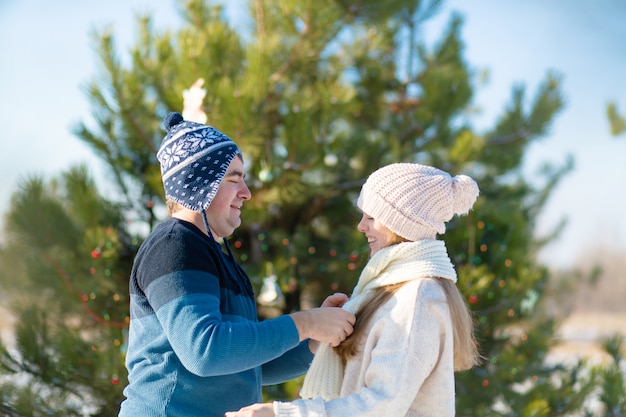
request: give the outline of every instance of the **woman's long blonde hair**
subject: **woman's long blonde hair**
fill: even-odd
[[[466,302],[455,283],[448,279],[433,277],[432,279],[438,282],[444,292],[450,313],[453,332],[454,371],[460,371],[467,370],[480,363],[481,357],[478,350],[478,345],[475,338],[473,320],[472,315]],[[345,341],[334,349],[341,356],[344,363],[350,358],[358,353],[358,346],[360,341],[365,335],[365,330],[378,308],[385,304],[405,283],[400,283],[382,287],[375,290],[373,298],[356,312],[356,321],[353,332]],[[398,236],[391,244],[396,244],[406,240]]]

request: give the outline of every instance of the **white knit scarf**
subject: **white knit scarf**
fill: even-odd
[[[428,277],[437,277],[449,279],[456,283],[456,273],[447,253],[444,241],[431,239],[412,242],[405,242],[384,248],[375,253],[365,267],[360,276],[351,298],[342,308],[353,313],[358,312],[359,308],[370,300],[374,294],[374,289],[390,285]],[[343,379],[343,366],[341,358],[329,344],[320,343],[316,354],[304,381],[300,396],[305,399],[321,397],[326,401],[339,397]]]

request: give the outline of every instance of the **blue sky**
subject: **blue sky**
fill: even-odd
[[[513,84],[525,84],[528,96],[532,98],[539,83],[550,69],[562,74],[566,108],[560,113],[547,136],[532,146],[527,156],[526,173],[533,176],[542,162],[562,163],[569,153],[575,158],[576,166],[554,193],[539,221],[538,233],[546,233],[564,216],[570,221],[562,237],[542,252],[541,259],[552,266],[565,267],[576,264],[578,259],[603,248],[626,253],[626,216],[622,212],[626,205],[626,134],[616,138],[610,136],[605,114],[606,102],[617,101],[622,115],[626,113],[626,2],[619,0],[531,0],[523,2],[511,0],[453,0],[445,3],[444,10],[425,26],[424,36],[433,41],[439,36],[453,9],[465,16],[462,36],[466,44],[466,59],[475,70],[489,70],[489,81],[477,91],[475,102],[482,112],[473,120],[479,128],[489,126],[508,102]],[[159,28],[177,24],[174,0],[109,0],[105,2],[21,0],[0,0],[0,45],[3,63],[0,67],[0,122],[3,128],[0,162],[0,213],[4,213],[19,180],[34,174],[51,176],[78,162],[89,163],[97,178],[105,178],[98,162],[87,147],[71,134],[71,127],[80,120],[90,120],[90,108],[81,87],[97,75],[97,60],[89,35],[90,29],[112,24],[121,51],[135,40],[135,13],[151,12]]]

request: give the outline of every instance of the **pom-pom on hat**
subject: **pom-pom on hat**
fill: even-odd
[[[204,212],[210,205],[231,162],[236,155],[241,155],[240,149],[229,137],[211,126],[184,120],[181,114],[176,112],[171,112],[165,118],[163,124],[167,133],[162,142],[157,155],[161,168],[162,177],[166,198],[176,202],[193,211]]]
[[[445,234],[445,223],[455,215],[467,214],[475,202],[479,194],[479,188],[473,179],[465,175],[451,177],[448,173],[433,167],[412,163],[396,163],[381,168],[372,173],[363,186],[357,202],[358,207],[365,213],[372,217],[396,234],[411,241],[433,238],[438,234]]]

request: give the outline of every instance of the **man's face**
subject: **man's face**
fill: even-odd
[[[240,215],[243,202],[251,198],[251,193],[245,181],[242,157],[237,156],[232,161],[226,173],[214,198],[206,211],[207,217],[212,233],[215,238],[222,238],[231,235],[234,231],[241,223]]]

